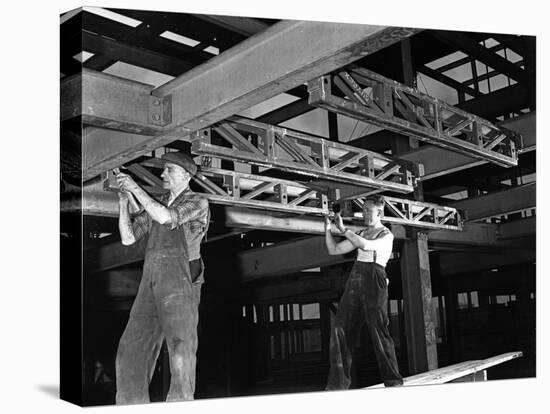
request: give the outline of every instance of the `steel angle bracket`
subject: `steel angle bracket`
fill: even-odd
[[[452,106],[404,85],[362,68],[355,68],[348,71],[339,71],[333,74],[320,77],[308,82],[309,104],[339,113],[402,134],[412,136],[419,139],[469,156],[505,167],[517,166],[518,148],[521,148],[521,135],[497,126],[486,120]]]
[[[385,204],[383,222],[399,224],[406,226],[418,227],[427,229],[440,230],[451,230],[462,231],[463,227],[463,212],[455,208],[419,201],[385,196],[384,199]],[[348,211],[347,218],[354,220],[362,220],[362,210],[364,202],[363,198],[358,198],[351,201],[359,210],[358,212]]]
[[[172,96],[168,95],[162,98],[150,95],[149,99],[148,116],[148,122],[156,126],[164,127],[172,122]]]
[[[416,183],[416,166],[412,163],[370,151],[308,135],[295,131],[239,117],[232,117],[227,120],[216,124],[209,128],[197,131],[192,136],[192,152],[200,155],[253,164],[269,168],[275,168],[310,177],[318,178],[385,191],[404,193],[412,192]]]

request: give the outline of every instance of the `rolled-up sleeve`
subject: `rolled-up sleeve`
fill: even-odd
[[[203,225],[206,225],[206,220],[207,220],[209,204],[207,199],[203,197],[193,197],[180,203],[176,206],[172,206],[168,208],[170,216],[170,223],[168,223],[171,229],[175,229],[185,223],[192,221],[201,221]]]

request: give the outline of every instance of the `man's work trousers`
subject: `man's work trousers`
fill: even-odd
[[[149,386],[164,337],[166,340],[170,361],[171,382],[166,401],[185,400],[192,400],[194,395],[197,340],[198,307],[200,299],[201,284],[193,284],[181,271],[181,267],[175,257],[156,257],[145,261],[143,275],[136,298],[133,304],[127,326],[120,340],[116,358],[117,404],[149,403]]]
[[[388,329],[387,303],[388,297],[386,274],[383,267],[375,263],[355,262],[341,299],[331,332],[329,356],[330,360],[330,369],[326,390],[348,389],[351,383],[351,375],[352,353],[358,335],[362,326],[366,322],[382,380],[386,386],[402,385],[402,378],[399,373],[393,341]]]

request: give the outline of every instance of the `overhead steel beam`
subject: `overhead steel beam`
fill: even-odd
[[[83,31],[82,36],[82,49],[92,53],[102,55],[117,61],[121,61],[132,65],[141,67],[172,76],[178,76],[195,66],[196,64],[135,46],[130,45],[92,33]]]
[[[527,87],[522,84],[515,84],[510,86],[500,89],[489,94],[485,94],[477,98],[466,101],[457,105],[457,107],[463,110],[483,117],[487,119],[493,120],[499,116],[503,115],[507,116],[511,113],[530,107],[529,102],[529,92]]]
[[[422,164],[424,172],[419,179],[421,182],[427,180],[458,171],[481,165],[486,163],[486,161],[477,160],[469,156],[445,149],[432,146],[425,146],[420,149],[403,154],[399,154],[398,157],[418,164]],[[521,154],[535,149],[536,145],[536,113],[532,112],[527,114],[501,122],[497,125],[504,127],[517,133],[522,135],[523,147],[517,151]]]
[[[203,15],[197,14],[194,16],[202,20],[209,22],[245,36],[251,36],[268,28],[269,25],[257,19],[247,17],[233,16]]]
[[[132,133],[101,128],[88,127],[83,129],[82,146],[82,168],[83,180],[85,181],[101,173],[105,170],[109,170],[118,166],[120,157],[124,157],[128,147],[136,147],[140,145],[147,145],[151,137],[146,135]]]
[[[291,273],[320,266],[327,266],[354,260],[354,255],[344,255],[330,256],[326,250],[324,237],[312,237],[283,243],[272,246],[247,251],[240,253],[242,277],[246,280]],[[535,258],[535,250],[514,248],[512,249],[504,249],[502,253],[452,253],[448,266],[446,260],[442,260],[442,273],[463,273],[464,269],[475,270],[480,270],[528,261]],[[446,242],[458,244],[460,243],[447,235]],[[465,229],[462,233],[446,232],[459,235],[469,231]],[[472,240],[480,246],[483,241]],[[497,246],[499,242],[495,240],[492,245]],[[442,236],[437,238],[442,241]],[[282,256],[285,260],[279,260]],[[480,263],[476,263],[479,257]],[[496,235],[492,238],[496,240]]]
[[[498,71],[496,71],[492,70],[483,74],[481,74],[474,78],[463,82],[462,81],[461,85],[466,86],[475,85],[476,83],[478,84],[483,81],[486,80],[490,79],[500,74]],[[514,63],[514,64],[519,66],[520,65],[524,64],[524,60],[521,60]]]
[[[445,75],[438,70],[434,70],[425,65],[416,66],[416,70],[428,76],[433,79],[443,83],[455,89],[460,92],[476,97],[483,95],[484,94],[475,89],[467,85],[457,81],[450,77]]]
[[[513,237],[534,236],[535,232],[534,220],[529,219],[498,225],[475,223],[466,223],[462,232],[440,231],[433,231],[428,234],[428,242],[439,243],[444,243],[456,245],[465,244],[473,246],[487,246],[502,247],[505,253],[461,254],[444,255],[451,257],[449,265],[444,259],[442,268],[447,273],[462,273],[464,269],[474,269],[481,270],[485,268],[498,267],[528,261],[535,257],[535,249],[522,249],[510,240],[503,240],[502,233],[509,238]],[[282,243],[272,246],[242,252],[240,256],[242,273],[244,278],[256,278],[290,273],[310,268],[335,264],[353,260],[353,256],[345,255],[329,256],[325,246],[324,237],[312,237]],[[406,240],[406,233],[398,231],[398,226],[391,226],[396,240]],[[476,258],[482,258],[478,266],[475,262]],[[458,257],[462,259],[464,263],[459,262]],[[452,269],[452,265],[456,265],[456,270]],[[502,264],[498,264],[499,257]],[[285,260],[281,261],[282,256]]]
[[[330,256],[327,251],[324,237],[313,237],[284,243],[280,243],[265,250],[266,249],[256,249],[245,251],[240,254],[240,270],[243,280],[253,280],[257,278],[293,273],[302,270],[341,263],[352,260],[350,256],[342,255]]]
[[[159,97],[172,96],[173,110],[173,121],[167,128],[178,128],[184,126],[191,130],[197,130],[228,117],[255,104],[300,85],[315,77],[350,63],[396,42],[417,32],[419,30],[405,28],[296,21],[281,21],[252,37],[244,41],[203,65],[197,67],[153,91],[153,95]],[[212,90],[216,93],[207,93]]]
[[[446,275],[450,275],[494,269],[502,267],[520,264],[533,263],[536,261],[536,249],[514,249],[512,250],[504,249],[497,253],[448,253],[441,256],[440,263],[440,273]]]
[[[187,135],[191,132],[203,128],[256,104],[304,83],[312,78],[331,71],[379,50],[415,33],[417,29],[377,26],[291,21],[283,21],[248,39],[216,57],[158,88],[84,70],[76,82],[62,81],[62,120],[82,114],[85,123],[95,126],[152,136],[148,142],[141,142],[136,146],[121,146],[115,150],[119,155],[96,165],[94,174],[113,168]],[[75,94],[75,85],[79,82],[83,84],[81,98],[77,101],[63,98]],[[91,172],[83,171],[83,177],[90,177]],[[98,114],[91,109],[99,109]]]
[[[261,249],[242,252],[239,256],[241,281],[246,281],[292,273],[302,270],[353,261],[354,255],[342,255],[332,256],[328,255],[323,237],[315,237],[276,245]],[[483,270],[524,263],[533,263],[536,259],[536,249],[505,249],[497,253],[484,252],[480,253],[473,252],[465,253],[447,253],[441,257],[441,274],[457,274]],[[114,242],[83,254],[88,258],[85,263],[86,272],[95,273],[121,267],[142,261],[144,257],[145,245],[142,243],[130,246],[124,246],[118,242]]]
[[[507,240],[519,238],[524,237],[534,236],[536,232],[536,216],[533,216],[525,218],[511,221],[503,223],[499,225],[498,238],[500,240]]]
[[[527,184],[513,187],[506,190],[466,199],[450,203],[450,206],[466,211],[466,220],[471,221],[479,220],[513,213],[528,209],[535,208],[536,204],[536,186],[534,182]]]
[[[96,248],[83,251],[83,269],[86,274],[92,274],[133,264],[142,261],[144,258],[147,238],[142,238],[137,242],[129,246],[125,246],[118,242],[113,242]]]
[[[447,43],[455,46],[468,55],[472,56],[484,63],[497,70],[503,74],[519,82],[526,82],[528,77],[527,73],[522,69],[518,67],[511,62],[476,42],[465,35],[458,32],[436,31],[433,36]]]
[[[192,14],[172,12],[163,12],[143,10],[127,9],[110,9],[113,11],[140,21],[151,26],[161,25],[166,30],[197,40],[204,44],[207,43],[220,49],[225,50],[237,43],[243,40],[244,36],[231,31],[216,24],[205,24],[205,21]],[[186,44],[182,46],[187,48]]]
[[[326,266],[353,260],[353,255],[342,255],[330,256],[326,250],[324,236],[315,236],[278,244],[260,249],[251,250],[240,253],[242,277],[247,280],[262,277],[284,274],[321,266]],[[527,230],[532,237],[535,231],[534,220],[523,221],[523,226],[519,223],[509,223],[501,225],[474,223],[466,223],[462,232],[444,231],[429,233],[429,242],[444,243],[451,245],[491,246],[504,248],[505,254],[488,253],[476,257],[487,257],[488,268],[499,267],[499,259],[502,265],[520,263],[535,257],[534,249],[530,250],[519,249],[512,240],[503,240],[501,235],[523,237]],[[308,233],[321,235],[324,231],[323,220],[309,217],[276,217],[257,210],[225,208],[225,225],[234,227]],[[122,246],[118,241],[84,253],[88,258],[86,271],[96,272],[118,267],[143,260],[144,245]],[[461,255],[456,256],[469,263],[461,263],[458,259],[452,262],[458,269],[475,268],[476,263],[471,260],[472,256],[468,254]],[[396,240],[405,240],[407,236],[404,227],[397,225],[390,225]],[[361,226],[349,225],[351,231],[358,231]],[[453,272],[451,264],[445,268],[445,272]],[[479,270],[483,269],[486,264],[480,265]],[[461,270],[454,273],[464,272]]]
[[[269,124],[278,124],[301,115],[310,111],[314,108],[309,105],[307,98],[302,98],[274,110],[255,119],[258,121],[263,122]]]
[[[344,70],[329,76],[323,76],[307,83],[310,96],[309,103],[402,134],[406,134],[435,145],[506,167],[517,165],[517,147],[521,147],[521,137],[513,132],[497,126],[484,119],[452,106],[404,85],[362,68],[354,68],[348,72]],[[337,95],[338,91],[345,95],[345,99]]]
[[[65,121],[78,116],[82,117],[83,123],[104,128],[145,135],[155,135],[162,131],[161,125],[154,125],[152,121],[152,102],[151,93],[154,87],[149,85],[90,70],[84,68],[81,73],[74,75],[62,80],[61,85],[61,121]],[[95,158],[93,153],[90,158]],[[88,150],[93,151],[95,147]]]
[[[530,53],[533,53],[535,48],[535,36],[513,35],[493,34],[493,38],[516,53],[524,58],[528,57]]]
[[[472,57],[467,56],[449,63],[442,66],[437,67],[435,70],[440,73],[444,73],[448,71],[459,67],[472,61]],[[505,48],[505,45],[499,44],[488,48],[488,49],[495,53]],[[428,63],[430,62],[425,62]]]
[[[137,47],[148,53],[154,51],[167,58],[171,57],[188,63],[194,66],[213,57],[213,55],[196,49],[190,46],[161,37],[160,34],[168,30],[175,32],[169,20],[162,16],[153,17],[156,13],[136,11],[116,10],[116,14],[122,12],[132,18],[141,21],[135,28],[116,21],[84,11],[82,30],[95,33],[103,37],[112,39],[116,42],[122,42],[122,45]],[[180,27],[185,27],[187,36],[200,40],[193,36],[189,36],[190,25],[188,16],[182,16],[178,21]],[[147,62],[142,62],[139,66],[147,65]],[[180,72],[176,76],[184,72]]]

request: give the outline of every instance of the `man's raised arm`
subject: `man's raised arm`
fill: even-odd
[[[331,233],[331,222],[329,217],[325,215],[325,240],[327,248],[329,255],[335,255],[344,254],[349,252],[355,249],[351,242],[347,240],[337,243]]]
[[[121,239],[122,245],[130,245],[135,243],[136,239],[134,234],[128,207],[129,201],[127,194],[119,192],[119,219],[118,223]]]

